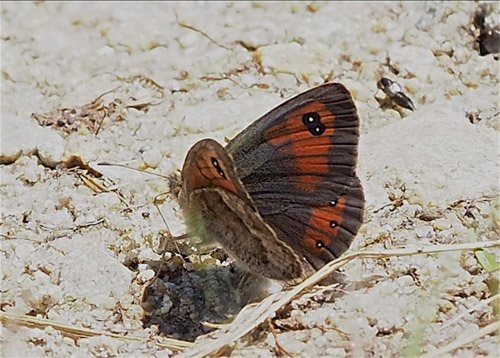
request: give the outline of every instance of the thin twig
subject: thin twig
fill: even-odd
[[[500,294],[497,294],[485,300],[480,301],[479,303],[468,309],[455,317],[449,321],[445,322],[440,328],[440,330],[443,330],[461,319],[466,315],[472,312],[477,310],[482,307],[487,305],[494,300],[500,298]]]
[[[93,104],[98,102],[101,101],[104,96],[117,90],[120,86],[118,86],[113,89],[109,90],[105,92],[100,95],[89,104]],[[97,129],[96,129],[95,133],[96,137],[99,132],[106,117],[106,114],[104,114],[101,120],[98,125]]]
[[[103,184],[102,184],[97,181],[92,177],[84,173],[81,173],[77,175],[79,176],[79,177],[88,188],[97,193],[101,193],[103,192],[110,193],[108,192],[113,192],[115,191],[111,190]],[[115,193],[122,202],[123,203],[128,207],[130,207],[129,203],[126,200],[119,192],[115,192]]]
[[[96,220],[93,221],[80,224],[69,227],[64,228],[64,227],[59,228],[51,226],[46,224],[40,223],[38,225],[42,230],[49,231],[59,231],[57,232],[66,231],[77,231],[83,228],[94,226],[95,226],[105,221],[106,219],[105,217],[101,217]]]
[[[216,45],[229,51],[232,51],[232,49],[218,42],[201,30],[193,26],[180,21],[178,18],[177,14],[175,14],[178,25],[184,28],[186,28],[196,32],[200,34]]]
[[[39,328],[43,329],[50,326],[59,331],[64,335],[74,338],[74,337],[83,338],[98,336],[106,336],[126,341],[143,341],[145,342],[152,339],[152,337],[137,337],[126,335],[126,336],[114,333],[89,329],[80,327],[76,327],[55,322],[50,320],[24,315],[15,315],[0,311],[0,321],[5,323],[21,325],[32,328]],[[159,337],[154,337],[161,340],[162,342],[155,340],[157,345],[163,348],[166,348],[177,351],[192,347],[194,343],[169,338]]]
[[[27,238],[23,237],[8,235],[0,233],[0,237],[1,237],[7,240],[23,240],[30,241],[37,244],[41,244],[42,242],[36,239]]]
[[[268,322],[269,324],[269,328],[272,334],[276,345],[279,350],[280,351],[287,356],[293,358],[293,355],[289,352],[279,343],[276,331],[273,324],[272,320],[270,320]]]
[[[496,321],[481,329],[474,334],[468,334],[459,338],[455,340],[449,344],[434,351],[428,354],[427,357],[431,358],[436,357],[440,357],[478,339],[494,332],[500,330],[500,321]]]

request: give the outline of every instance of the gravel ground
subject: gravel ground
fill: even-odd
[[[215,329],[203,322],[226,323],[248,302],[257,300],[281,286],[262,287],[261,280],[244,275],[222,250],[195,245],[196,241],[168,243],[169,232],[154,203],[158,205],[173,236],[186,232],[175,198],[169,193],[169,180],[129,169],[97,165],[108,161],[172,177],[181,166],[188,148],[201,138],[211,137],[222,143],[286,98],[326,81],[342,82],[353,94],[361,120],[359,173],[367,198],[365,222],[350,250],[404,248],[415,249],[426,245],[484,242],[499,239],[499,53],[480,56],[480,27],[498,27],[499,3],[466,2],[234,3],[215,2],[149,3],[1,2],[1,8],[1,274],[1,310],[10,315],[27,315],[74,327],[145,338],[135,341],[109,336],[76,337],[57,327],[38,325],[25,326],[2,315],[1,348],[4,357],[168,357],[176,354],[158,344],[159,335],[190,341]],[[342,268],[343,286],[316,287],[281,311],[272,322],[275,333],[265,324],[223,354],[235,357],[273,357],[285,353],[299,357],[429,356],[450,342],[462,340],[459,348],[440,355],[446,357],[498,357],[498,336],[481,333],[498,319],[498,310],[486,301],[498,292],[498,270],[492,274],[471,250],[437,254],[352,261]],[[397,83],[416,108],[413,112],[388,99],[376,85],[383,76]],[[486,14],[484,24],[477,23],[481,10]],[[167,250],[163,258],[158,251],[162,244]],[[498,247],[488,251],[498,258]]]

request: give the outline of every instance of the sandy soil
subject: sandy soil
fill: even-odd
[[[255,278],[247,278],[222,251],[197,246],[195,241],[168,243],[163,258],[157,250],[169,238],[167,228],[154,204],[156,196],[169,191],[167,179],[123,168],[99,166],[100,162],[118,163],[164,175],[173,175],[181,166],[189,146],[207,136],[223,143],[282,100],[325,81],[339,81],[352,91],[362,121],[359,172],[367,196],[366,219],[350,251],[400,248],[417,249],[426,245],[492,242],[499,237],[499,67],[497,54],[479,56],[474,16],[484,6],[487,26],[498,26],[499,4],[470,2],[346,3],[223,3],[197,2],[175,3],[107,3],[1,2],[1,250],[1,349],[3,357],[169,357],[177,354],[163,336],[189,341],[215,330],[203,322],[228,323],[250,299],[256,299]],[[270,324],[261,325],[221,354],[236,357],[272,357],[284,354],[300,357],[440,356],[459,357],[498,357],[498,295],[498,271],[488,258],[498,261],[497,247],[485,251],[453,251],[439,254],[353,260],[342,268],[342,285],[312,288],[277,313]],[[412,112],[387,99],[376,85],[382,76],[397,82],[417,108]],[[160,196],[159,207],[173,236],[186,230],[172,194]],[[201,336],[195,350],[211,339]],[[86,333],[70,331],[70,327],[90,330]],[[457,340],[457,347],[438,351]]]

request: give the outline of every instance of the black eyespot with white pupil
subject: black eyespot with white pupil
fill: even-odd
[[[316,247],[318,248],[322,248],[326,245],[323,243],[323,241],[318,240],[316,243]]]
[[[220,165],[217,159],[213,157],[211,158],[212,164],[217,171],[219,175],[223,178],[226,178],[225,172],[224,172],[220,166]]]
[[[303,124],[304,124],[311,134],[317,136],[323,134],[326,128],[324,124],[322,123],[321,122],[321,118],[319,114],[315,112],[311,112],[303,115],[302,120]]]
[[[335,221],[334,220],[330,221],[330,227],[333,228],[337,227],[338,225],[339,224]],[[337,200],[333,200],[329,202],[329,205],[333,207],[335,207],[337,204],[338,203]]]

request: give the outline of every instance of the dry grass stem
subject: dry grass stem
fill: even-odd
[[[150,338],[140,337],[136,337],[128,335],[124,336],[119,334],[101,331],[97,331],[90,329],[72,326],[59,323],[48,320],[25,315],[15,315],[0,311],[0,320],[7,325],[20,325],[32,328],[44,329],[50,326],[59,331],[64,335],[73,338],[85,338],[97,336],[106,336],[126,341],[144,341],[153,340]],[[194,343],[162,337],[155,337],[154,341],[159,347],[177,351],[192,347]]]
[[[427,355],[428,358],[440,357],[455,350],[468,344],[482,337],[490,334],[496,331],[500,331],[500,321],[492,323],[487,326],[482,328],[474,334],[468,334],[465,336],[459,338],[447,345]]]
[[[500,298],[500,294],[497,294],[487,299],[481,301],[477,304],[463,312],[458,315],[451,320],[446,322],[441,328],[441,330],[443,330],[448,327],[452,325],[460,320],[465,316],[470,313],[477,310],[482,307],[487,305],[491,302],[495,300]]]
[[[495,241],[442,245],[430,245],[415,249],[397,249],[373,251],[362,251],[349,254],[339,258],[329,263],[313,275],[298,285],[288,291],[275,294],[268,297],[258,304],[248,306],[243,309],[230,326],[211,335],[214,339],[195,346],[190,350],[182,353],[179,357],[186,358],[200,358],[216,354],[231,345],[239,339],[252,331],[261,324],[274,316],[276,312],[289,303],[298,295],[303,291],[321,281],[347,263],[357,258],[381,258],[401,256],[406,256],[454,251],[471,250],[492,247],[500,247],[500,240]]]

